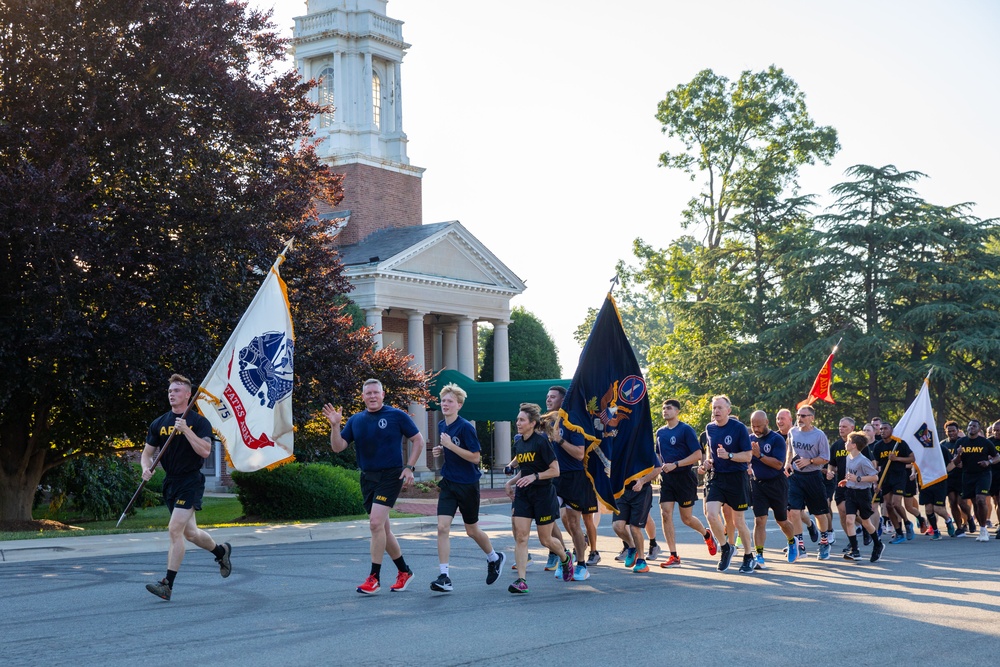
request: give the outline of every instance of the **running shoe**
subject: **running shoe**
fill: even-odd
[[[153,584],[146,584],[146,589],[151,593],[164,600],[169,601],[171,598],[172,590],[169,585],[167,580],[165,578],[158,582]]]
[[[743,558],[743,562],[739,568],[739,573],[744,574],[753,573],[755,569],[754,562],[755,560],[752,554],[745,554]]]
[[[395,583],[390,588],[390,592],[401,592],[406,590],[410,582],[414,576],[411,570],[406,572],[399,572]]]
[[[956,526],[953,520],[949,519],[946,523],[947,531],[950,537],[955,537],[957,534]]]
[[[621,562],[625,561],[629,548],[624,546],[620,553],[615,558],[615,560]]]
[[[438,576],[436,580],[430,584],[430,588],[432,591],[443,592],[451,592],[453,589],[452,583],[449,577],[443,573]]]
[[[793,539],[793,540],[789,542],[785,550],[787,557],[787,561],[790,563],[794,563],[798,556],[798,550],[797,541]]]
[[[517,578],[513,583],[508,586],[508,591],[513,594],[525,594],[529,592],[528,586],[525,579],[521,578]]]
[[[819,546],[818,559],[821,560],[828,560],[830,557],[830,547],[829,543],[821,542]]]
[[[757,553],[754,557],[754,565],[755,569],[765,569],[766,565],[765,559],[763,553]]]
[[[874,563],[879,561],[884,550],[885,542],[880,541],[874,542],[870,560],[870,562]]]
[[[862,540],[863,538],[863,544],[864,546],[868,546],[872,543],[872,539],[871,537],[867,531],[863,531]]]
[[[591,551],[590,555],[587,561],[587,566],[593,566],[597,564],[601,561],[601,556],[599,552],[595,551]]]
[[[906,540],[913,540],[915,535],[914,528],[912,522],[907,521],[904,525],[905,527],[905,534]]]
[[[814,521],[809,524],[808,529],[808,533],[811,541],[815,543],[818,542],[820,537],[819,532],[816,526],[815,521]]]
[[[379,592],[380,588],[380,580],[373,574],[368,576],[368,577],[362,585],[357,588],[357,592],[368,595],[373,595]]]
[[[743,547],[741,536],[737,534],[735,542],[735,548],[740,549]]]
[[[918,514],[918,530],[923,534],[927,534],[926,528],[929,526],[928,522],[924,516]]]
[[[558,567],[560,559],[558,555],[550,552],[544,569],[546,571],[553,571]]]
[[[563,579],[563,565],[561,561],[557,565],[554,572],[554,577],[557,579]]]
[[[835,532],[834,530],[830,530],[828,533],[828,544],[832,546],[833,545],[834,545],[836,541],[836,537]]]
[[[928,523],[923,527],[922,531],[922,535],[933,535],[935,529]]]
[[[633,567],[632,571],[636,573],[642,573],[649,572],[649,567],[645,559],[638,559]]]
[[[940,530],[932,530],[931,537],[932,540],[941,540],[942,536]]]
[[[565,555],[566,556],[565,560],[560,563],[560,569],[562,573],[562,577],[563,581],[572,581],[574,574],[573,557],[568,550]]]
[[[660,567],[663,568],[677,567],[681,565],[681,559],[677,556],[671,555],[668,559],[660,563]]]
[[[574,569],[573,578],[574,581],[584,581],[590,578],[588,567],[585,565],[576,565]]]
[[[723,572],[729,569],[731,562],[734,550],[728,543],[722,545],[720,552],[720,561],[718,565],[718,571]]]
[[[901,534],[890,540],[889,544],[897,545],[898,544],[905,543],[906,539],[904,535]]]
[[[858,549],[854,549],[844,554],[844,559],[854,561],[860,560],[861,554]]]
[[[500,552],[496,561],[488,562],[488,571],[486,581],[487,585],[491,585],[496,582],[500,575],[506,560],[506,553]]]
[[[662,552],[662,548],[657,544],[652,546],[651,545],[647,558],[649,560],[656,560]]]
[[[223,578],[227,578],[231,574],[232,570],[230,555],[231,555],[231,545],[227,542],[222,545],[224,552],[222,556],[216,558],[215,560],[219,565],[220,569],[220,573]]]
[[[626,568],[630,568],[634,566],[637,556],[637,552],[636,548],[629,548],[625,557],[624,564]]]
[[[980,529],[979,535],[976,539],[976,541],[983,542],[989,542],[989,537],[987,531],[987,527],[983,525]]]
[[[955,531],[954,532],[954,537],[958,537],[963,536],[967,534],[965,528],[963,527],[956,527]]]
[[[718,543],[709,530],[709,536],[706,538],[704,538],[710,556],[716,555],[718,551]]]

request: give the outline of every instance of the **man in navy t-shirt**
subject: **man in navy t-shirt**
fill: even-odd
[[[767,414],[761,409],[751,414],[751,446],[752,450],[751,467],[751,499],[754,517],[754,542],[756,553],[754,560],[759,568],[765,567],[764,550],[768,512],[773,512],[775,520],[786,537],[788,562],[794,562],[798,555],[794,531],[791,523],[788,519],[788,484],[784,469],[787,445],[785,438],[779,433],[770,429]]]
[[[751,535],[745,520],[745,512],[749,507],[748,488],[748,465],[753,455],[748,431],[745,425],[731,417],[731,402],[727,396],[721,395],[712,398],[712,411],[713,421],[706,426],[711,466],[716,472],[707,497],[707,516],[714,535],[725,535],[725,528],[722,507],[727,504],[732,510],[734,523],[745,549],[743,563],[740,568],[740,573],[751,573],[755,570]],[[730,535],[720,550],[719,572],[728,569],[735,549],[734,536]]]
[[[448,592],[453,590],[449,569],[450,545],[449,541],[451,525],[457,511],[461,511],[466,532],[487,555],[488,567],[486,584],[493,584],[498,577],[505,561],[505,556],[495,551],[488,536],[478,525],[480,501],[479,479],[480,475],[481,448],[475,426],[458,414],[467,397],[467,392],[455,383],[449,383],[441,389],[439,403],[444,419],[439,422],[440,444],[432,449],[435,459],[444,458],[439,485],[440,490],[437,508],[437,542],[440,572],[438,577],[430,586],[433,591]]]
[[[405,412],[384,404],[385,392],[379,379],[369,379],[363,383],[363,398],[366,410],[352,416],[341,431],[342,411],[328,403],[321,411],[331,424],[331,449],[335,452],[343,452],[350,442],[354,442],[361,475],[361,488],[371,534],[371,573],[364,583],[357,589],[359,593],[373,595],[380,589],[380,573],[383,555],[387,551],[398,569],[397,581],[389,588],[393,593],[405,590],[413,576],[402,555],[401,548],[391,530],[388,512],[394,504],[402,487],[413,483],[415,466],[424,448],[424,440],[414,422]],[[404,467],[402,452],[402,438],[408,438],[412,444],[408,461]]]
[[[667,399],[662,406],[662,416],[666,423],[655,434],[657,453],[662,463],[661,478],[660,507],[664,534],[670,555],[660,566],[667,568],[681,565],[676,544],[676,534],[673,522],[673,508],[677,505],[683,523],[697,532],[705,541],[710,555],[716,555],[718,546],[714,537],[692,512],[697,498],[697,475],[693,466],[702,460],[702,448],[694,429],[689,425],[679,420],[680,402],[676,399]]]

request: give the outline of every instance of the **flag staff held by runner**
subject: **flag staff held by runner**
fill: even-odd
[[[238,470],[247,472],[277,465],[292,460],[292,432],[291,403],[293,334],[285,287],[278,271],[293,243],[293,239],[289,239],[271,267],[263,283],[199,388],[192,396],[181,418],[185,420],[191,409],[200,401],[199,411],[205,412],[214,429],[222,436],[227,449],[227,456]],[[251,319],[267,320],[267,324],[272,325],[271,317],[277,310],[274,303],[268,303],[264,309],[258,308],[261,302],[269,299],[274,302],[279,298],[284,301],[284,316],[287,334],[274,342],[283,358],[279,361],[273,359],[267,360],[278,372],[272,374],[279,377],[260,377],[266,384],[269,406],[274,414],[272,424],[258,437],[253,436],[251,426],[259,426],[259,420],[253,422],[248,414],[257,407],[243,409],[236,392],[228,381],[236,354],[240,355],[238,367],[245,365],[243,350],[235,350],[237,343],[242,343],[248,332],[252,337],[257,331],[248,331],[246,326]],[[242,432],[253,444],[244,443],[242,455],[236,453],[237,438],[226,438],[227,422]],[[146,485],[146,479],[142,481],[115,525],[120,525]],[[151,463],[150,470],[155,469],[176,434],[172,432]],[[270,333],[255,337],[251,342],[265,352],[269,346],[267,341],[261,340]],[[221,401],[209,392],[221,381],[222,385],[218,390],[226,400]],[[229,405],[231,399],[235,399],[237,406]],[[267,326],[269,332],[275,326]]]

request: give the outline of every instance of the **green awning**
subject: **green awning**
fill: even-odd
[[[468,420],[506,421],[513,422],[516,418],[521,403],[528,402],[537,403],[545,412],[545,398],[551,385],[559,385],[568,388],[570,383],[569,379],[553,379],[499,382],[477,382],[453,369],[440,372],[430,383],[429,390],[432,395],[432,399],[428,407],[432,410],[438,409],[437,399],[441,387],[449,383],[455,383],[467,392],[468,396],[459,414]]]

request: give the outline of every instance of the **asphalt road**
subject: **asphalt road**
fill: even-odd
[[[679,550],[684,566],[636,575],[612,560],[620,546],[605,515],[601,526],[603,563],[593,568],[590,581],[565,583],[542,571],[545,552],[532,537],[528,596],[513,596],[505,588],[515,576],[509,570],[491,587],[485,586],[485,558],[457,524],[452,534],[451,576],[456,590],[449,594],[432,593],[428,586],[437,574],[435,535],[426,522],[401,537],[404,554],[417,576],[408,591],[366,597],[354,592],[368,572],[368,540],[362,535],[345,533],[343,539],[311,539],[275,544],[234,541],[232,577],[222,580],[210,555],[192,547],[177,579],[172,601],[164,602],[146,592],[143,584],[163,577],[164,550],[0,563],[0,665],[143,665],[182,664],[243,665],[592,665],[715,664],[720,660],[743,664],[896,665],[906,662],[981,665],[994,661],[1000,641],[1000,539],[984,544],[965,537],[933,542],[921,535],[907,544],[888,546],[881,563],[853,563],[840,559],[842,533],[829,562],[817,561],[813,547],[807,560],[792,565],[781,561],[779,533],[771,532],[767,570],[749,575],[721,573],[694,532],[681,526]],[[485,508],[484,522],[497,546],[513,557],[508,504]],[[387,560],[383,579],[391,583],[395,570]]]

